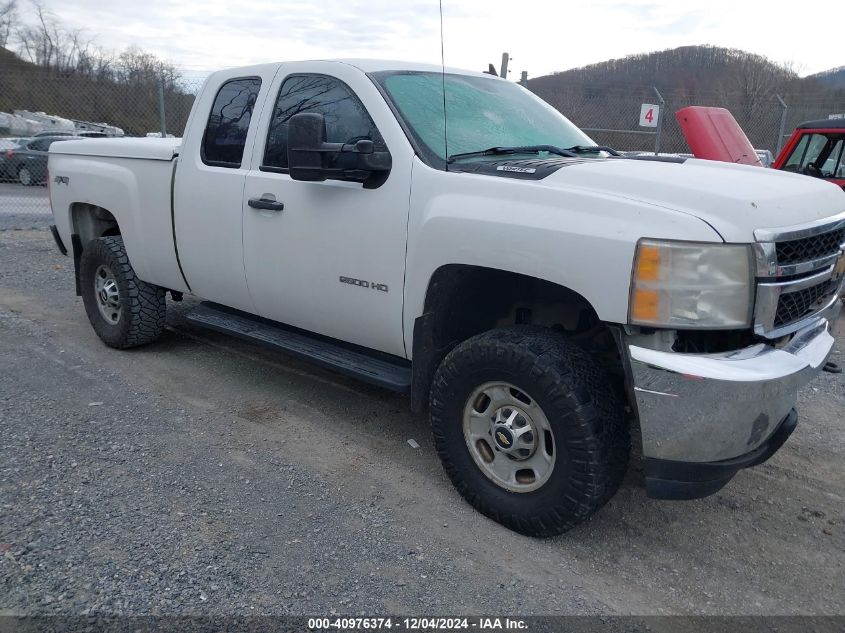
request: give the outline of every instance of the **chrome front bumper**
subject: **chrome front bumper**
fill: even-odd
[[[831,329],[842,307],[838,300],[796,334],[783,348],[761,344],[737,351],[719,354],[686,354],[654,350],[628,343],[627,348],[630,362],[632,383],[642,434],[643,458],[698,463],[723,462],[751,453],[767,442],[795,405],[798,389],[810,381],[823,367],[834,345]]]

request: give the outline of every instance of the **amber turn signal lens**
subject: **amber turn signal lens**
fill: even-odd
[[[642,245],[639,250],[637,259],[636,278],[637,281],[655,281],[659,279],[661,260],[660,251],[657,246],[646,245]]]
[[[631,308],[631,315],[636,321],[643,322],[657,322],[659,314],[659,292],[651,290],[636,289],[633,294],[633,300]]]

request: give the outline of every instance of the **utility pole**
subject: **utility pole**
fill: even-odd
[[[775,96],[782,109],[779,130],[776,146],[777,148],[775,153],[775,157],[779,156],[781,149],[782,149],[785,132],[786,122],[788,107],[787,105],[780,95],[776,94]]]
[[[652,87],[658,99],[660,107],[657,131],[656,130],[655,147],[654,154],[658,156],[660,149],[666,105],[665,101],[657,87]]]
[[[504,52],[502,55],[502,60],[501,64],[500,77],[507,79],[508,71],[508,66],[510,59],[508,52]]]
[[[164,91],[164,76],[162,75],[159,79],[159,103],[160,117],[161,137],[164,138],[167,136],[166,127],[165,102]]]

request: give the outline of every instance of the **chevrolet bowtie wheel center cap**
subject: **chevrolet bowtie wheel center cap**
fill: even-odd
[[[506,453],[511,458],[517,460],[529,459],[536,449],[536,432],[530,418],[524,411],[512,406],[506,406],[498,409],[492,417],[490,434],[496,450]]]
[[[540,405],[526,392],[511,384],[503,382],[488,382],[479,386],[470,393],[464,409],[463,429],[467,447],[471,456],[484,475],[503,488],[513,492],[528,492],[538,489],[547,481],[555,466],[556,456],[552,428]]]

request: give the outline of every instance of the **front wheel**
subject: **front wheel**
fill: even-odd
[[[97,334],[110,347],[122,349],[143,345],[158,339],[164,327],[166,312],[165,289],[145,282],[137,278],[126,254],[122,238],[118,236],[101,238],[91,241],[83,251],[80,264],[80,277],[83,301],[89,321]]]
[[[516,326],[493,330],[467,340],[452,351],[438,369],[432,387],[430,412],[435,445],[448,476],[465,499],[482,513],[516,531],[531,536],[549,536],[563,533],[587,519],[617,491],[627,469],[629,440],[622,402],[611,380],[591,356],[559,334],[543,328]]]

